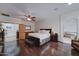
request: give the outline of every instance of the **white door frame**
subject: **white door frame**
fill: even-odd
[[[63,31],[64,29],[63,24],[63,20],[61,15],[59,15],[59,41],[64,43],[63,38]],[[79,34],[79,29],[78,31],[79,27],[79,23],[78,25],[79,20],[75,18],[74,20],[76,20],[76,24],[77,32],[77,38],[79,38],[78,36]]]

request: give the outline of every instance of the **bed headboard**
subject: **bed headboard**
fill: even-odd
[[[39,29],[41,30],[45,30],[49,31],[50,35],[52,31],[52,29]]]

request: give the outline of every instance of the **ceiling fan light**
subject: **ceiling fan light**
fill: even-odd
[[[31,21],[31,19],[29,18],[26,19],[29,21]]]

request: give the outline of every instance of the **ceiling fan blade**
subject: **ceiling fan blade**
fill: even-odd
[[[31,18],[31,15],[27,15],[26,17]]]
[[[34,19],[32,19],[32,21],[37,21]]]
[[[32,21],[36,21],[35,18],[37,17],[31,17]]]
[[[30,17],[33,18],[37,18],[35,17]]]

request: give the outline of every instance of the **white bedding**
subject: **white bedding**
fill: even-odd
[[[41,45],[46,42],[50,40],[51,39],[46,39],[50,37],[50,34],[48,33],[29,33],[29,36],[32,36],[40,39],[40,45]]]

